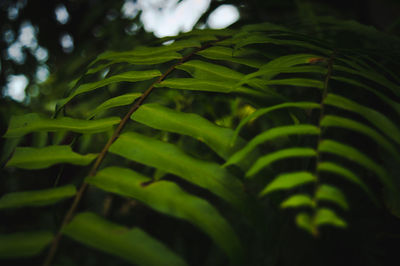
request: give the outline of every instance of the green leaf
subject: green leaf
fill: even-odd
[[[315,203],[308,194],[297,194],[290,197],[280,204],[281,208],[289,208],[308,207],[314,208],[315,207]]]
[[[63,199],[72,197],[76,194],[76,190],[75,186],[71,185],[67,185],[65,186],[47,189],[30,191],[18,192],[10,193],[3,195],[0,199],[0,209],[10,208],[14,208],[30,206],[42,206],[51,205],[58,202]]]
[[[333,67],[335,71],[340,71],[359,76],[383,86],[392,91],[395,95],[399,97],[400,95],[400,86],[392,82],[387,79],[382,75],[378,74],[375,70],[374,72],[365,70],[363,71],[358,71],[347,67],[334,64],[334,66]]]
[[[131,104],[136,99],[138,98],[143,94],[139,93],[128,93],[130,94],[126,94],[111,98],[107,100],[98,106],[93,110],[89,116],[91,118],[95,116],[101,112],[109,109],[115,107],[117,107]]]
[[[114,60],[115,58],[128,57],[126,58],[133,57],[152,57],[158,55],[164,54],[170,52],[176,52],[182,50],[186,48],[198,48],[202,46],[198,41],[188,40],[179,40],[181,41],[176,41],[169,45],[167,45],[152,47],[144,46],[146,47],[138,47],[132,51],[114,52],[107,52],[100,54],[96,60]]]
[[[349,209],[348,203],[347,203],[345,195],[339,189],[335,187],[330,185],[323,184],[318,187],[318,188],[316,192],[316,197],[318,200],[322,200],[329,201],[335,203],[344,209],[347,210]]]
[[[367,193],[374,202],[377,202],[376,198],[369,188],[368,187],[358,176],[348,169],[335,163],[331,162],[325,162],[320,162],[317,166],[317,170],[321,172],[329,172],[340,176],[355,184],[356,184]]]
[[[173,182],[165,181],[160,181],[149,183],[153,180],[127,168],[110,167],[100,171],[94,177],[86,178],[87,182],[101,189],[121,195],[134,198],[162,213],[178,218],[186,220],[199,228],[211,237],[228,255],[232,261],[240,261],[242,252],[240,243],[231,227],[212,205],[200,198],[190,195]]]
[[[302,212],[298,214],[297,213],[296,220],[296,224],[301,228],[305,230],[311,234],[313,234],[314,229],[313,228],[312,219],[309,214]]]
[[[47,168],[55,164],[62,163],[68,163],[78,165],[87,165],[91,163],[97,156],[97,154],[89,154],[83,155],[73,152],[70,146],[66,145],[56,145],[52,146],[48,146],[43,148],[21,147],[17,147],[12,157],[5,166],[11,167],[12,166],[25,169],[38,169]]]
[[[314,224],[317,226],[327,225],[331,225],[337,227],[343,228],[347,227],[347,223],[341,218],[333,211],[330,209],[324,208],[320,208],[315,215],[314,220]]]
[[[341,96],[333,94],[328,94],[324,101],[324,104],[333,106],[353,112],[359,114],[375,126],[384,133],[390,138],[394,140],[395,142],[400,143],[400,131],[398,127],[384,115],[376,111],[371,108],[361,105],[353,101]]]
[[[396,158],[400,158],[400,154],[399,154],[394,146],[385,138],[375,130],[365,125],[347,118],[340,117],[331,115],[327,115],[321,120],[320,125],[323,127],[338,127],[347,129],[355,131],[365,135],[369,137],[392,154]]]
[[[52,233],[45,231],[38,231],[36,232],[21,232],[10,234],[6,234],[0,235],[0,258],[10,258],[31,257],[37,255],[43,251],[47,245],[51,243],[53,237]]]
[[[186,154],[173,144],[163,142],[134,132],[129,132],[121,135],[111,146],[110,152],[114,153],[134,161],[150,166],[155,167],[178,176],[192,183],[208,190],[224,199],[232,204],[242,210],[246,207],[246,197],[241,182],[216,163],[200,160],[192,157]]]
[[[291,173],[288,173],[282,174],[277,177],[264,188],[259,194],[260,197],[265,195],[271,192],[279,190],[287,190],[305,184],[316,181],[316,177],[310,173],[308,172],[295,172]]]
[[[166,87],[176,89],[188,90],[197,91],[206,91],[224,93],[232,93],[232,92],[248,94],[254,94],[257,92],[248,88],[242,87],[237,87],[235,82],[206,80],[193,78],[170,78],[159,83],[154,86],[156,87]]]
[[[358,164],[375,173],[379,177],[383,184],[389,188],[393,189],[395,187],[392,180],[390,179],[385,170],[385,169],[368,157],[356,149],[350,146],[331,140],[324,140],[318,145],[318,150],[325,153],[330,153],[347,159],[353,161]]]
[[[318,80],[302,78],[288,78],[290,79],[285,79],[269,80],[264,82],[265,85],[283,85],[288,86],[286,85],[292,86],[305,87],[309,87],[314,88],[323,89],[324,85],[323,81]]]
[[[157,77],[161,76],[161,72],[157,70],[145,70],[143,71],[130,71],[118,74],[112,76],[95,82],[82,84],[83,85],[78,86],[76,90],[66,98],[60,100],[58,104],[58,108],[61,108],[63,106],[76,96],[80,94],[92,91],[96,89],[113,83],[124,82],[134,82],[148,80]]]
[[[270,112],[281,109],[288,108],[293,108],[310,109],[321,108],[320,104],[315,103],[311,102],[291,102],[287,103],[284,103],[269,107],[263,108],[261,108],[252,113],[241,121],[235,131],[235,134],[233,138],[233,142],[234,142],[239,134],[240,130],[249,122],[256,119],[261,116]]]
[[[316,151],[310,148],[300,148],[296,147],[294,148],[289,148],[276,151],[268,154],[259,158],[253,165],[246,173],[246,177],[250,177],[255,175],[256,174],[261,170],[266,167],[279,160],[291,158],[296,157],[312,157],[317,155]]]
[[[364,84],[356,80],[349,78],[337,76],[332,75],[334,76],[331,76],[331,79],[340,81],[363,89],[372,93],[385,103],[390,106],[393,110],[395,110],[398,115],[400,115],[400,103],[391,99],[391,98],[382,93],[378,90]]]
[[[286,45],[291,47],[296,46],[308,49],[312,51],[316,51],[320,52],[324,54],[329,54],[332,52],[328,49],[327,49],[311,44],[312,43],[297,40],[281,39],[277,39],[268,37],[263,34],[254,33],[250,33],[246,35],[248,36],[242,36],[242,40],[237,42],[235,46],[236,50],[237,49],[253,44],[271,44],[280,45],[278,46]]]
[[[299,125],[292,125],[272,128],[260,134],[255,137],[242,149],[237,152],[231,156],[227,162],[223,166],[225,167],[232,164],[235,164],[246,158],[258,145],[263,143],[280,137],[292,135],[320,135],[320,129],[313,125],[307,125],[301,124]]]
[[[204,79],[218,81],[224,81],[235,82],[243,78],[244,74],[223,66],[211,63],[198,60],[190,60],[181,65],[179,65],[175,68],[181,69],[189,73],[195,78],[200,79]]]
[[[243,146],[245,141],[241,139],[234,146],[230,144],[233,134],[233,130],[221,127],[196,114],[180,112],[160,105],[151,103],[142,105],[131,117],[133,120],[157,129],[166,131],[190,136],[206,144],[219,155],[223,158],[226,159],[242,146]]]
[[[231,48],[219,46],[214,46],[207,49],[197,52],[197,54],[208,59],[227,61],[245,65],[250,67],[257,68],[261,67],[263,65],[263,61],[255,59],[246,58],[241,56],[246,55],[246,49],[242,49],[241,51],[236,51]]]
[[[290,55],[282,56],[272,60],[266,64],[260,67],[261,68],[257,71],[249,74],[244,77],[244,80],[246,80],[261,76],[263,76],[263,80],[269,80],[278,74],[283,73],[297,73],[306,72],[319,73],[323,73],[327,70],[319,66],[305,66],[293,67],[293,66],[305,64],[310,64],[310,59],[317,58],[321,58],[320,56],[313,54],[294,54]]]
[[[54,119],[45,118],[35,113],[30,113],[24,115],[16,116],[12,116],[9,125],[8,129],[4,136],[4,137],[8,138],[12,138],[21,137],[29,133],[36,131],[48,131],[52,132],[69,130],[70,131],[80,133],[96,133],[103,132],[108,130],[114,125],[120,122],[120,117],[111,117],[102,119],[94,120],[84,120],[65,117]]]
[[[70,223],[63,228],[63,233],[69,237],[88,246],[95,248],[109,254],[114,255],[127,261],[139,265],[146,265],[150,266],[157,265],[173,266],[178,265],[187,265],[183,260],[170,250],[163,244],[138,228],[129,229],[125,227],[106,220],[95,214],[88,212],[77,214]]]

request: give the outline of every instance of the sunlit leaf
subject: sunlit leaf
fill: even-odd
[[[62,163],[66,163],[78,165],[87,165],[91,163],[97,156],[97,154],[89,154],[83,155],[73,152],[70,146],[66,145],[54,145],[42,148],[22,147],[17,147],[11,159],[8,161],[6,166],[10,167],[13,166],[18,168],[29,169],[38,169],[47,168],[55,164]]]
[[[183,260],[170,250],[163,244],[138,228],[129,229],[125,227],[106,220],[95,214],[88,212],[77,214],[74,218],[63,230],[64,234],[73,239],[86,245],[121,258],[138,265],[145,265],[149,266],[158,265],[172,266],[177,265],[187,265]]]
[[[151,182],[151,179],[129,169],[113,167],[109,167],[98,172],[96,176],[88,178],[86,181],[106,191],[112,192],[120,195],[134,198],[140,201],[154,209],[168,215],[178,218],[186,220],[199,228],[209,235],[229,256],[233,261],[237,260],[241,260],[241,249],[239,241],[236,237],[231,227],[212,205],[200,198],[193,196],[182,190],[179,186],[172,182],[166,181],[161,181]]]
[[[61,200],[72,197],[76,194],[76,190],[75,186],[71,185],[67,185],[65,186],[47,189],[37,190],[18,192],[9,193],[4,195],[0,198],[0,209],[10,208],[14,208],[30,206],[42,206],[51,205],[60,201]]]

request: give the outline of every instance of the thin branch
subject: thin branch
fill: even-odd
[[[180,59],[177,63],[173,65],[169,68],[154,82],[151,85],[133,104],[129,110],[125,115],[115,130],[113,134],[97,157],[95,163],[93,164],[88,176],[95,176],[108,151],[112,144],[119,136],[125,126],[130,119],[131,115],[141,106],[154,89],[156,84],[161,82],[170,74],[175,70],[177,66],[182,64],[189,60],[195,54],[200,51],[208,48],[212,46],[212,44],[229,38],[230,37],[225,37],[216,41],[210,42],[204,45],[187,55]],[[50,247],[47,255],[43,264],[43,266],[50,266],[58,249],[59,243],[62,237],[62,230],[72,219],[81,199],[83,196],[88,186],[89,183],[83,182],[76,195],[71,206],[68,211],[64,217],[62,224],[59,230],[54,238]]]

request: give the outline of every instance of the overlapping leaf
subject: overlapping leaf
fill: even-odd
[[[10,193],[3,195],[0,199],[0,209],[11,208],[23,207],[30,206],[41,206],[50,205],[56,203],[61,200],[72,197],[76,194],[76,190],[75,186],[71,185],[67,185],[65,186],[40,190],[17,192]]]
[[[78,165],[87,165],[91,163],[97,156],[97,154],[90,154],[82,155],[78,153],[73,152],[70,146],[66,145],[54,145],[42,148],[24,147],[17,147],[11,159],[7,162],[6,166],[13,166],[18,168],[27,169],[38,169],[47,168],[53,165],[61,163],[66,163]]]
[[[170,250],[163,244],[138,228],[129,229],[125,227],[106,220],[95,214],[88,212],[78,214],[63,230],[63,233],[77,241],[89,246],[124,259],[129,262],[139,265],[145,265],[149,266],[158,265],[169,266],[182,265],[187,265],[183,260]]]
[[[206,233],[226,252],[233,262],[239,263],[242,260],[241,255],[242,251],[239,242],[230,226],[214,207],[206,201],[202,199],[191,195],[182,190],[179,186],[172,182],[166,181],[158,181],[151,183],[151,179],[129,169],[123,168],[112,167],[101,170],[96,176],[88,178],[86,181],[106,191],[112,192],[120,195],[134,198],[140,201],[154,209],[165,214],[178,218],[184,219],[198,227]]]
[[[122,135],[111,145],[110,152],[114,153],[140,163],[157,168],[176,175],[192,183],[210,191],[224,199],[240,209],[244,210],[247,203],[243,188],[241,182],[214,162],[210,162],[197,159],[186,154],[175,145],[163,142],[150,137],[133,132],[129,132]]]
[[[37,255],[43,251],[49,243],[50,244],[53,238],[53,234],[47,231],[33,231],[31,232],[21,232],[10,234],[4,234],[0,235],[0,258],[8,258],[29,257]]]
[[[85,120],[77,119],[66,117],[62,117],[55,119],[44,118],[39,115],[35,113],[30,113],[25,115],[15,116],[12,117],[8,128],[6,133],[5,133],[4,137],[9,138],[21,137],[29,133],[36,131],[48,131],[52,132],[61,131],[70,131],[80,133],[96,133],[103,132],[108,130],[114,125],[120,122],[120,117],[111,117],[102,119],[94,120]]]

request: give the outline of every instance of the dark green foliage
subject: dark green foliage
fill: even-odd
[[[399,171],[400,159],[400,131],[399,127],[400,85],[388,69],[395,69],[400,58],[394,53],[390,59],[380,57],[369,50],[373,40],[356,49],[336,45],[334,40],[312,36],[280,26],[265,24],[247,25],[237,30],[197,30],[177,36],[172,44],[138,48],[127,52],[105,52],[90,64],[86,72],[71,88],[69,95],[59,101],[53,119],[34,114],[13,117],[4,136],[10,144],[9,149],[18,145],[6,165],[11,173],[21,171],[14,168],[35,169],[34,179],[46,174],[45,168],[64,163],[47,187],[27,192],[10,192],[0,199],[0,207],[9,209],[59,204],[63,215],[69,208],[62,199],[76,195],[74,186],[82,186],[75,199],[81,207],[72,206],[63,226],[60,221],[48,222],[48,230],[62,234],[87,246],[118,257],[114,265],[124,265],[125,261],[143,265],[224,265],[228,263],[242,265],[342,265],[338,260],[330,260],[337,251],[340,257],[345,253],[337,242],[371,236],[359,250],[361,258],[354,265],[376,265],[374,254],[367,254],[368,248],[375,248],[374,237],[396,237],[391,225],[399,223],[394,216],[400,217]],[[18,223],[9,234],[0,237],[0,257],[39,256],[51,235],[32,228],[24,235]],[[69,254],[68,243],[59,245],[55,260],[61,266]],[[354,30],[361,34],[363,26],[353,23],[337,24],[333,31]],[[375,219],[376,214],[387,216],[377,221],[379,227],[386,222],[390,226],[366,232],[372,225],[362,219]],[[84,263],[82,248],[73,248],[73,261]],[[311,250],[326,252],[334,247],[333,253],[307,260]],[[35,215],[44,219],[53,212],[41,206]],[[42,145],[33,145],[29,137],[41,134]],[[394,37],[389,39],[392,47],[400,47],[400,41]],[[100,78],[97,72],[105,69],[108,74]],[[97,158],[90,171],[84,167]],[[17,215],[18,209],[5,214],[11,217]],[[322,18],[323,22],[331,25],[332,18]],[[16,240],[26,241],[26,245],[15,245]],[[367,34],[382,34],[368,29]],[[129,112],[124,107],[134,102]],[[110,129],[119,123],[115,133]],[[210,237],[202,239],[201,232]],[[37,239],[37,245],[28,244]]]

